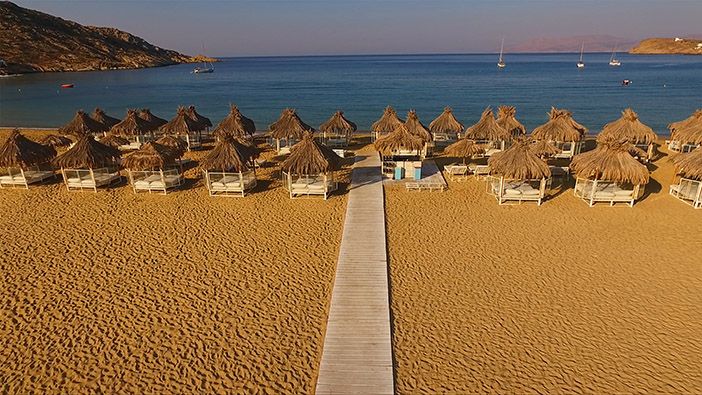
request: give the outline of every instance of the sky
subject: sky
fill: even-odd
[[[265,56],[288,55],[496,52],[503,35],[507,46],[534,38],[547,38],[606,34],[634,41],[649,37],[670,37],[702,33],[702,0],[365,0],[81,0],[11,0],[20,5],[84,24],[115,27],[139,36],[156,45],[189,54],[204,53],[211,56]]]

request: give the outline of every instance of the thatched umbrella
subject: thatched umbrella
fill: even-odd
[[[175,163],[176,155],[170,148],[154,142],[148,142],[144,144],[137,150],[127,156],[122,162],[123,167],[131,171],[159,170],[164,169],[167,165]]]
[[[104,125],[108,129],[120,122],[120,120],[116,118],[110,116],[106,114],[103,110],[98,107],[96,107],[90,117],[94,120]]]
[[[71,121],[59,129],[59,133],[71,135],[78,137],[88,134],[94,134],[107,132],[110,128],[93,119],[80,109]]]
[[[226,135],[230,135],[233,137],[238,137],[242,138],[254,135],[256,128],[254,121],[242,115],[237,106],[235,105],[231,105],[230,112],[217,126],[212,133],[218,138],[222,138]]]
[[[547,179],[551,177],[551,171],[547,163],[534,153],[531,147],[531,141],[524,139],[519,139],[514,144],[504,151],[494,154],[488,161],[491,175],[499,176],[509,180],[524,180]]]
[[[281,139],[291,138],[300,139],[304,136],[306,132],[314,132],[313,128],[301,120],[294,109],[288,108],[283,110],[278,120],[269,126],[269,130],[272,138]]]
[[[570,165],[572,172],[578,177],[593,180],[604,180],[619,183],[629,183],[635,185],[642,185],[647,183],[649,179],[649,173],[647,167],[636,160],[630,153],[632,149],[632,144],[626,141],[606,140],[597,145],[595,149],[575,156]]]
[[[433,137],[429,129],[424,126],[419,119],[417,115],[415,110],[410,110],[408,113],[407,118],[404,124],[408,131],[412,134],[419,137],[426,144],[432,141]]]
[[[702,144],[702,109],[698,110],[685,120],[673,123],[669,125],[671,132],[671,140],[679,142],[683,144],[688,144],[697,145]]]
[[[383,135],[388,134],[394,131],[400,124],[404,123],[404,121],[398,118],[396,111],[390,106],[387,106],[385,109],[383,114],[379,120],[372,124],[371,130],[374,134],[376,139]]]
[[[542,140],[554,142],[577,142],[582,141],[587,131],[586,128],[574,120],[570,111],[552,107],[549,113],[549,120],[544,124],[535,128],[532,132],[531,137],[536,140]]]
[[[699,147],[689,153],[679,154],[672,159],[672,162],[675,166],[677,174],[685,178],[702,181],[702,147]]]
[[[637,114],[629,107],[622,112],[622,116],[617,120],[609,123],[604,126],[597,138],[598,142],[610,139],[622,140],[636,145],[641,144],[652,145],[658,137],[652,129],[640,121]]]
[[[451,134],[456,135],[462,132],[464,128],[463,124],[458,121],[452,112],[452,108],[447,106],[440,115],[435,118],[429,125],[429,130],[434,134]]]
[[[92,169],[116,164],[121,155],[121,151],[97,141],[92,136],[84,135],[79,137],[74,146],[54,159],[53,163],[57,166],[63,169]]]
[[[548,158],[560,153],[561,153],[561,149],[560,149],[553,145],[550,141],[544,140],[532,140],[530,147],[533,153],[542,158]]]
[[[139,117],[136,110],[129,109],[126,116],[123,120],[111,127],[110,132],[112,134],[122,136],[141,136],[151,131],[153,125]]]
[[[425,142],[418,136],[410,132],[404,123],[400,123],[393,132],[382,136],[375,141],[374,144],[375,149],[385,156],[390,156],[395,152],[403,150],[414,151],[420,151],[425,147]]]
[[[516,108],[513,106],[498,106],[498,113],[496,123],[505,129],[514,137],[522,136],[526,134],[526,129],[523,124],[516,119]]]
[[[26,169],[30,167],[50,162],[56,156],[56,152],[54,148],[49,146],[43,145],[28,139],[21,134],[18,129],[14,129],[10,134],[6,141],[0,147],[0,167]]]
[[[138,115],[140,118],[146,121],[150,124],[150,130],[151,132],[155,131],[159,128],[169,122],[168,121],[159,117],[155,116],[148,108],[143,108],[139,111]]]
[[[165,134],[180,135],[188,135],[192,133],[200,133],[205,127],[201,124],[197,122],[189,116],[188,111],[185,107],[180,106],[175,117],[171,120],[159,128],[160,132]]]
[[[124,145],[129,145],[130,141],[125,138],[114,134],[108,134],[107,136],[100,139],[100,142],[106,145],[114,148],[118,148]]]
[[[213,125],[209,118],[203,116],[199,114],[196,110],[195,106],[191,105],[190,104],[187,111],[189,116],[194,120],[200,124],[203,125],[203,129],[207,128],[208,127],[212,127]]]
[[[473,140],[462,138],[445,148],[444,152],[451,156],[464,159],[463,160],[464,165],[467,159],[472,157],[476,155],[481,155],[485,153],[485,151],[483,147],[477,144]]]
[[[179,157],[183,155],[187,149],[187,143],[181,139],[175,136],[169,135],[165,135],[157,139],[156,143],[170,148]]]
[[[290,174],[309,175],[321,174],[339,170],[341,159],[333,150],[315,140],[311,132],[305,132],[301,141],[292,147],[290,155],[282,162],[281,167]]]
[[[225,172],[234,171],[238,173],[247,171],[252,160],[258,157],[259,152],[255,147],[245,144],[241,141],[229,135],[223,135],[215,145],[215,147],[200,161],[200,168],[206,171],[218,171]]]
[[[466,129],[464,137],[476,141],[491,141],[489,142],[498,141],[509,141],[511,138],[511,133],[497,123],[492,110],[489,106],[483,112],[479,121]]]
[[[697,109],[692,115],[685,119],[680,121],[674,122],[669,124],[668,127],[671,133],[671,139],[675,140],[676,132],[687,128],[692,125],[697,125],[702,126],[702,109]]]
[[[73,141],[67,137],[53,134],[50,134],[41,139],[40,142],[41,144],[55,148],[60,148],[69,146]]]
[[[342,111],[336,111],[328,120],[321,125],[319,129],[323,134],[325,138],[331,135],[340,135],[346,137],[348,140],[352,134],[357,130],[356,124],[347,119],[344,115]]]

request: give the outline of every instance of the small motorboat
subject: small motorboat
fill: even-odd
[[[73,88],[74,86],[74,84],[70,83],[66,84],[61,84],[60,87],[65,89],[69,88]]]
[[[212,73],[214,72],[214,68],[212,67],[196,67],[193,69],[193,73],[197,74],[206,73]]]
[[[628,79],[624,79],[623,81],[622,79],[622,86],[627,86],[631,84],[632,82],[632,81]]]

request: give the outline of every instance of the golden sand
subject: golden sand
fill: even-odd
[[[702,393],[702,210],[695,210],[666,194],[674,170],[666,156],[655,163],[652,180],[646,189],[654,192],[631,208],[599,206],[591,208],[573,196],[572,187],[543,205],[499,206],[481,181],[452,182],[445,193],[408,192],[400,185],[386,185],[386,208],[391,272],[394,349],[397,361],[397,387],[400,393],[689,393]]]
[[[254,194],[243,198],[210,198],[195,169],[188,170],[186,188],[166,195],[135,194],[126,186],[97,192],[68,192],[61,183],[24,190],[0,190],[0,275],[0,390],[10,393],[47,392],[214,393],[226,391],[275,393],[312,392],[315,384],[346,203],[345,195],[334,195],[330,200],[312,199],[290,200],[275,174],[278,166],[260,169],[262,181]],[[185,154],[197,159],[203,152]],[[28,133],[33,138],[42,133]]]

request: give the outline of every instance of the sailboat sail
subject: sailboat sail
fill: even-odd
[[[609,63],[610,66],[620,66],[621,64],[621,63],[616,57],[616,45],[613,49],[613,50]]]
[[[580,68],[584,68],[585,66],[584,62],[583,61],[584,43],[582,43],[581,48],[579,62],[578,60],[577,67]]]
[[[506,65],[503,59],[504,40],[504,38],[502,38],[500,53],[498,62],[497,64],[498,68],[504,68]]]

